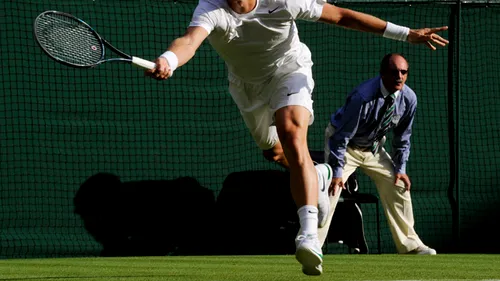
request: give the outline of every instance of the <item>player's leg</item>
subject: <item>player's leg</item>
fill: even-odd
[[[277,83],[259,84],[258,85],[245,83],[234,79],[230,79],[230,92],[233,98],[240,110],[241,115],[255,142],[260,149],[267,152],[272,160],[287,159],[279,138],[274,119],[275,109],[268,104],[252,97],[252,95],[258,96],[265,99],[271,91],[275,90]],[[308,213],[308,208],[305,208],[298,214],[301,219],[301,224],[307,232],[315,235],[317,232],[317,193],[315,197],[309,198],[309,204],[314,207],[312,213]],[[302,128],[306,127],[302,134],[301,138],[305,140],[311,112],[301,106],[297,106],[299,111],[304,111],[301,122],[303,122]],[[299,195],[292,186],[292,195],[298,207],[306,205],[304,201],[305,194]],[[290,171],[291,177],[291,182],[295,181],[297,167],[300,167],[295,160],[292,166],[285,160]],[[300,161],[308,161],[314,173],[314,168],[307,150],[307,158]],[[287,100],[283,103],[278,103],[279,108],[287,106]],[[310,98],[310,94],[306,93],[309,97],[308,105],[312,105]],[[308,149],[304,142],[305,148],[301,149]],[[285,98],[287,93],[284,93]],[[302,217],[300,213],[303,213]]]
[[[298,261],[303,265],[305,269],[321,266],[322,260],[322,254],[321,247],[317,238],[318,220],[318,211],[317,207],[318,197],[318,181],[317,172],[310,156],[307,144],[307,132],[311,113],[305,107],[294,105],[279,108],[275,113],[276,127],[285,154],[289,164],[291,189],[291,192],[298,209],[298,213],[301,227],[301,231],[297,237],[297,247],[296,256]],[[303,271],[308,274],[308,270]]]
[[[318,200],[317,204],[318,210],[318,227],[323,227],[326,223],[328,215],[330,211],[329,187],[331,182],[332,176],[332,170],[330,166],[326,163],[316,163],[315,166],[318,178]],[[283,167],[289,170],[289,165],[285,155],[280,141],[277,141],[276,145],[272,148],[267,150],[263,150],[263,154],[267,160],[277,163]]]
[[[291,192],[298,209],[306,205],[311,207],[302,208],[299,212],[299,218],[301,218],[301,226],[305,233],[316,234],[318,225],[317,210],[318,175],[309,154],[306,141],[310,112],[302,106],[292,106],[287,109],[294,108],[294,113],[291,113],[297,120],[293,122],[289,121],[279,121],[280,125],[286,123],[283,135],[290,140],[289,146],[293,161],[291,164],[286,160],[288,168],[290,171]],[[278,150],[276,147],[282,147],[278,131],[276,126],[269,126],[272,122],[272,113],[266,105],[249,112],[240,112],[250,132],[256,143],[263,151]],[[278,158],[287,160],[285,149],[280,149],[283,154]],[[315,190],[311,192],[306,191],[304,187],[310,187]],[[303,122],[302,126],[295,126],[294,124]],[[304,121],[298,121],[300,117]],[[282,113],[286,109],[282,108]],[[305,178],[308,182],[303,182]],[[277,119],[281,119],[277,115]],[[311,174],[307,175],[308,171]],[[275,114],[281,116],[279,113]]]
[[[305,141],[311,113],[306,109],[300,106],[294,106],[298,112],[292,114],[302,125],[297,127],[301,129],[294,128],[292,132],[286,132],[290,129],[291,122],[284,122],[280,121],[280,125],[284,126],[284,135],[290,136],[290,140],[294,156],[294,160],[293,164],[288,164],[291,176],[291,192],[296,204],[299,208],[298,213],[301,226],[301,231],[297,237],[300,245],[299,256],[300,260],[304,265],[304,272],[307,274],[316,275],[321,274],[322,253],[321,248],[317,239],[318,215],[317,207],[317,192],[312,196],[310,191],[306,201],[306,190],[302,187],[308,187],[317,188],[317,174],[309,154]],[[255,107],[248,109],[240,106],[240,112],[245,122],[257,145],[263,150],[269,150],[281,144],[276,126],[272,125],[273,121],[274,110],[270,110],[267,104],[259,107]],[[305,162],[309,164],[306,169],[308,169],[307,183],[300,179],[302,183],[299,187],[303,193],[297,192],[297,174],[304,172],[300,170]],[[230,88],[232,95],[239,92],[234,88]],[[282,120],[281,115],[277,119]],[[299,146],[300,152],[296,151]],[[287,153],[285,148],[283,154]],[[295,155],[300,155],[300,159]]]
[[[317,238],[318,218],[318,182],[321,181],[323,185],[329,185],[327,175],[323,176],[320,170],[315,168],[308,149],[307,140],[308,127],[313,123],[313,114],[311,94],[314,84],[310,67],[304,67],[276,77],[267,91],[272,92],[270,104],[271,110],[275,111],[274,118],[278,136],[288,163],[290,172],[291,192],[298,209],[298,213],[301,227],[296,239],[296,258],[303,266],[303,273],[310,275],[318,275],[322,273],[322,255],[321,246]]]
[[[292,105],[278,109],[275,114],[277,132],[289,165],[291,180],[291,189],[292,195],[298,208],[306,205],[317,206],[317,174],[310,156],[307,144],[307,133],[311,114],[305,107]],[[306,231],[314,232],[317,227],[317,222],[313,227],[306,229]]]
[[[395,179],[394,166],[389,154],[383,149],[377,154],[372,156],[371,152],[366,152],[366,159],[362,166],[363,171],[371,178],[373,179],[379,193],[382,206],[384,210],[393,239],[398,253],[435,254],[434,250],[429,248],[421,241],[414,228],[414,221],[413,210],[410,192],[406,190],[403,182],[399,181],[395,184]]]

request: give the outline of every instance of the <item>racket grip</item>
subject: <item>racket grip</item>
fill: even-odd
[[[142,67],[146,69],[151,69],[155,68],[156,64],[153,62],[137,57],[132,57],[132,63],[138,66]]]

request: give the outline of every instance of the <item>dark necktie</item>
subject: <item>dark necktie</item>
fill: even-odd
[[[381,122],[379,126],[379,128],[376,134],[375,140],[372,146],[371,150],[373,154],[377,153],[379,149],[380,141],[385,135],[389,129],[391,124],[392,117],[394,113],[395,105],[395,96],[396,95],[392,94],[387,97],[386,97],[384,105],[385,111]]]

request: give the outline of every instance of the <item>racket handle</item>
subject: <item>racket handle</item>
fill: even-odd
[[[132,57],[132,63],[141,67],[142,67],[146,69],[151,69],[155,68],[156,64],[153,62],[137,57]]]

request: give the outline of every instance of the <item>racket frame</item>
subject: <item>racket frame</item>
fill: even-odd
[[[87,23],[81,19],[76,17],[73,15],[68,13],[52,10],[48,10],[38,15],[34,22],[33,27],[33,31],[35,40],[40,47],[44,52],[47,55],[52,59],[64,65],[79,68],[92,68],[103,63],[108,62],[118,62],[131,63],[147,69],[151,69],[155,67],[155,63],[145,60],[141,58],[131,56],[115,47],[105,39],[101,37],[99,33]],[[51,54],[40,42],[39,36],[36,31],[40,18],[48,14],[55,14],[60,15],[76,20],[82,24],[89,29],[101,45],[101,56],[99,61],[95,63],[91,64],[81,64],[71,63],[56,57]],[[121,57],[111,58],[105,59],[106,51],[106,47]]]

